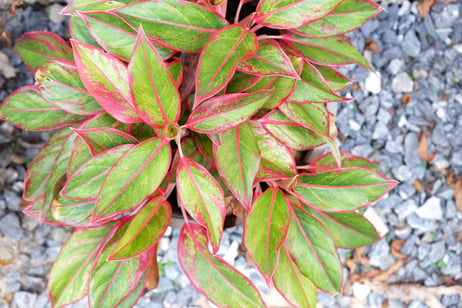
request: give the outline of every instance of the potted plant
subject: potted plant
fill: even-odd
[[[266,306],[251,281],[216,255],[226,220],[232,224],[239,219],[244,225],[243,242],[248,254],[269,285],[273,285],[293,306],[314,307],[316,288],[335,295],[342,291],[342,266],[336,249],[362,246],[380,240],[374,228],[358,211],[388,192],[396,183],[378,173],[378,163],[339,150],[335,142],[336,134],[335,117],[326,107],[327,103],[349,101],[338,93],[350,82],[335,67],[355,63],[369,70],[369,64],[344,36],[381,11],[380,7],[370,0],[198,1],[174,0],[137,1],[106,1],[74,0],[61,12],[70,16],[70,40],[66,41],[51,32],[35,32],[26,34],[16,42],[15,50],[35,75],[36,84],[19,89],[7,98],[0,108],[0,118],[20,128],[32,131],[55,130],[29,166],[25,181],[25,213],[47,223],[76,228],[63,247],[50,273],[49,291],[52,307],[63,307],[88,295],[90,307],[132,307],[143,292],[157,286],[157,243],[170,223],[174,211],[184,220],[178,244],[179,262],[192,284],[218,306],[247,307]],[[331,149],[316,159],[305,159],[313,149],[322,149]]]

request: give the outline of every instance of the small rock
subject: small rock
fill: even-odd
[[[399,219],[404,219],[408,216],[415,212],[417,210],[417,206],[416,202],[412,199],[409,199],[398,205],[394,208],[395,213],[397,214]]]
[[[169,291],[163,301],[165,307],[169,307],[174,303],[176,302],[177,297],[175,292],[173,291]]]
[[[378,268],[385,269],[388,267],[386,263],[390,253],[390,249],[389,244],[384,240],[382,240],[372,245],[371,244],[371,249],[368,255],[370,265]]]
[[[0,220],[0,231],[2,231],[6,236],[15,241],[19,241],[23,236],[24,232],[21,227],[20,224],[18,217],[13,213],[9,213],[2,218]]]
[[[377,122],[374,128],[372,135],[372,139],[384,139],[388,136],[389,130],[389,129],[385,123],[381,122]]]
[[[434,220],[442,220],[443,216],[443,214],[441,206],[441,199],[433,196],[428,199],[421,207],[416,210],[416,214],[421,218],[423,219]]]
[[[404,161],[406,165],[411,167],[418,166],[420,165],[421,161],[419,157],[417,149],[418,147],[418,138],[417,134],[413,133],[408,133],[405,138],[404,145]]]
[[[61,24],[65,21],[66,17],[65,15],[60,14],[64,7],[63,5],[56,3],[55,3],[50,6],[49,7],[49,19],[53,22],[57,24]]]
[[[403,60],[398,58],[392,60],[387,67],[387,70],[390,74],[395,75],[399,73],[402,69],[404,65]]]
[[[358,107],[361,112],[367,117],[375,115],[378,109],[379,105],[379,100],[377,96],[370,96],[360,102]]]
[[[155,290],[156,293],[163,293],[174,289],[174,285],[173,285],[172,281],[165,277],[160,277],[158,286]]]
[[[235,241],[233,241],[231,245],[224,255],[223,258],[224,260],[230,264],[234,264],[234,262],[238,254],[239,243]]]
[[[387,234],[389,230],[387,226],[380,217],[375,210],[371,207],[369,207],[364,213],[364,217],[366,217],[373,225],[376,229],[380,236],[382,237]]]
[[[7,79],[16,77],[16,73],[14,67],[10,65],[10,63],[7,55],[4,53],[0,51],[0,70],[3,74]]]
[[[364,301],[367,297],[371,291],[371,287],[368,285],[356,282],[352,284],[353,295],[360,301]]]
[[[365,89],[374,94],[377,94],[381,92],[381,76],[379,72],[374,72],[376,73],[370,72],[366,80],[365,81]]]
[[[414,87],[414,83],[413,81],[406,72],[401,72],[393,78],[391,85],[391,88],[393,92],[398,93],[407,93],[412,92]]]
[[[417,57],[419,54],[421,49],[421,45],[419,40],[416,35],[414,30],[411,30],[406,33],[402,45],[404,53],[409,56],[413,57]]]
[[[173,281],[177,278],[180,273],[180,271],[175,267],[177,266],[174,265],[170,266],[165,266],[164,270],[165,274],[165,275],[169,280]]]
[[[13,211],[21,211],[21,209],[19,205],[20,201],[20,199],[16,193],[10,190],[6,189],[5,189],[4,193],[4,197],[8,208]]]
[[[348,119],[348,125],[351,130],[355,131],[359,131],[361,129],[361,125],[357,122],[354,120],[350,119],[349,121]]]
[[[433,220],[423,219],[418,216],[415,213],[410,215],[406,218],[406,220],[410,227],[422,233],[433,231],[437,229],[438,228],[438,224]]]
[[[14,294],[14,298],[13,300],[17,308],[28,308],[35,307],[35,303],[37,298],[37,295],[32,293],[26,292],[20,291],[22,292],[17,292]]]
[[[440,260],[444,257],[445,253],[445,243],[441,241],[440,241],[431,245],[431,248],[428,257],[429,258],[429,262],[434,263],[438,262]]]

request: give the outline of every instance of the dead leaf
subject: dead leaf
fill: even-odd
[[[448,95],[443,93],[443,94],[440,95],[440,98],[444,100],[448,103],[449,103],[449,96]]]
[[[417,192],[421,192],[425,187],[426,191],[428,188],[426,184],[421,180],[420,179],[416,179],[413,183],[414,184],[412,184],[414,188],[415,188]]]
[[[153,254],[151,262],[151,266],[149,268],[145,285],[146,290],[152,290],[156,288],[157,288],[159,281],[159,272],[157,259],[158,243],[156,243],[153,248]]]
[[[362,265],[367,268],[371,268],[370,267],[369,261],[365,254],[366,248],[367,247],[361,247],[354,250],[353,258],[353,262],[354,261]]]
[[[428,151],[428,146],[427,142],[428,136],[428,132],[424,131],[423,131],[420,138],[417,151],[420,158],[422,160],[430,163],[435,159],[436,155],[435,153],[433,154],[429,154]]]
[[[365,41],[366,44],[365,47],[366,50],[369,50],[376,53],[380,53],[380,49],[377,43],[378,42],[376,42],[369,38],[366,38]]]
[[[8,13],[8,17],[14,16],[16,14],[16,10],[21,6],[24,4],[22,0],[15,0],[11,5],[9,10]]]
[[[457,175],[453,173],[447,176],[446,181],[447,185],[454,190],[454,196],[457,209],[462,213],[462,179]]]
[[[419,13],[422,18],[425,18],[427,14],[431,11],[433,7],[436,2],[436,0],[422,0],[418,2],[417,7]]]
[[[404,93],[401,99],[402,104],[403,106],[407,106],[411,101],[412,100],[412,96],[408,93]]]
[[[398,239],[400,240],[396,240],[392,241],[390,249],[391,254],[396,257],[400,259],[407,259],[408,257],[408,256],[401,253],[400,250],[405,241],[405,239]]]
[[[389,267],[387,270],[383,271],[379,274],[377,276],[373,277],[373,281],[376,282],[383,282],[383,283],[387,282],[389,278],[393,275],[401,268],[402,268],[406,261],[405,259],[400,259]]]
[[[358,82],[354,83],[352,86],[352,90],[353,92],[361,89],[361,87]]]

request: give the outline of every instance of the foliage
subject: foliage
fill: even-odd
[[[43,222],[76,229],[64,245],[51,271],[49,289],[52,307],[66,306],[88,295],[91,307],[132,307],[144,290],[155,288],[158,280],[157,244],[177,211],[185,221],[178,244],[179,261],[186,274],[197,289],[218,306],[247,307],[266,306],[252,282],[217,255],[226,217],[238,216],[244,223],[243,240],[251,259],[269,285],[274,285],[292,305],[314,308],[316,288],[334,294],[342,291],[342,268],[337,249],[367,245],[380,239],[374,228],[359,212],[388,192],[396,183],[377,172],[377,163],[337,150],[335,118],[325,103],[349,101],[338,93],[350,83],[335,67],[355,63],[365,68],[371,67],[345,36],[379,12],[380,8],[371,0],[298,0],[222,1],[149,0],[133,2],[129,0],[111,1],[73,0],[62,12],[70,16],[70,42],[48,32],[27,33],[16,42],[15,50],[35,75],[36,84],[19,89],[7,98],[0,108],[0,117],[23,129],[33,131],[56,129],[29,166],[26,176],[24,198],[29,205],[25,212]],[[329,147],[331,151],[312,162],[304,158],[312,149]]]

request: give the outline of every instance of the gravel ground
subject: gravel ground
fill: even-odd
[[[340,133],[341,149],[380,161],[382,173],[402,182],[388,196],[366,211],[366,215],[371,219],[383,236],[383,240],[363,250],[341,252],[342,257],[350,266],[345,268],[345,282],[349,285],[347,295],[335,298],[322,293],[318,295],[319,307],[439,307],[462,307],[461,292],[452,294],[449,286],[462,284],[462,213],[457,210],[452,191],[446,184],[445,169],[462,175],[462,2],[438,2],[425,19],[421,18],[416,8],[417,2],[404,1],[397,3],[382,2],[385,11],[351,36],[355,45],[362,50],[378,72],[374,74],[356,67],[345,67],[344,71],[355,78],[355,84],[347,93],[357,98],[354,102],[340,104],[337,122]],[[50,306],[46,295],[47,276],[53,261],[71,231],[46,225],[40,226],[35,220],[23,215],[18,205],[22,194],[25,169],[41,145],[48,137],[48,133],[27,133],[14,128],[6,123],[0,123],[0,258],[15,260],[11,265],[0,267],[0,307],[37,308]],[[207,305],[186,279],[176,261],[176,247],[179,231],[173,228],[160,242],[160,266],[162,275],[158,289],[143,296],[135,307],[203,307]],[[0,14],[4,32],[10,32],[14,41],[24,32],[47,30],[66,37],[66,20],[57,14],[64,5],[56,2],[47,6],[29,1],[14,17],[8,18],[5,10],[10,0],[0,0]],[[33,78],[12,50],[4,42],[0,44],[0,101],[20,86],[33,83]],[[225,232],[219,254],[251,278],[264,293],[270,292],[255,268],[246,268],[245,259],[237,254],[241,230],[239,226]],[[431,163],[421,160],[418,154],[419,141],[422,134],[428,134],[428,151],[437,155]],[[438,304],[422,296],[430,294],[435,286],[441,286],[446,295],[437,295]],[[377,281],[385,282],[385,288],[379,289],[370,284]],[[392,285],[406,288],[399,291],[386,289]],[[418,290],[407,299],[404,295],[412,290]],[[72,307],[86,307],[86,302],[80,302]],[[381,273],[387,277],[381,280],[374,278]],[[351,263],[357,266],[352,270]]]

